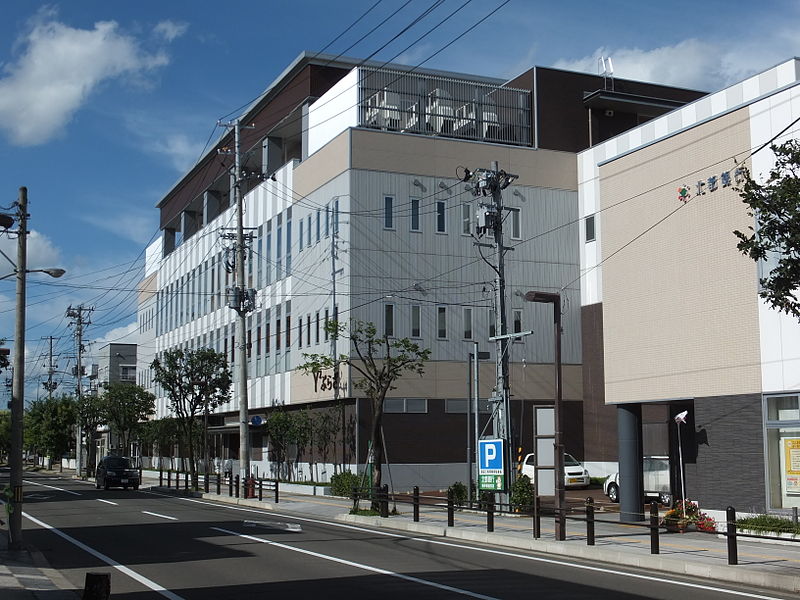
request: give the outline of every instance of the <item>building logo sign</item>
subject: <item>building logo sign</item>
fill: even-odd
[[[713,175],[706,178],[698,180],[694,185],[694,195],[691,190],[691,186],[687,184],[683,184],[678,187],[678,200],[684,203],[688,202],[693,196],[699,196],[714,192],[721,188],[725,188],[729,187],[733,184],[739,185],[745,182],[745,167],[737,167],[732,171],[725,171],[717,175]]]

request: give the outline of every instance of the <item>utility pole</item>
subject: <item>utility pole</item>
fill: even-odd
[[[338,232],[339,226],[336,199],[332,205],[331,249],[331,267],[332,301],[331,314],[338,327],[338,310],[336,294],[336,282],[337,274],[341,273],[343,269],[337,269],[336,263],[338,256]],[[340,373],[337,344],[339,335],[335,334],[331,336],[331,357],[333,360],[333,392],[334,406],[338,404],[340,391]],[[340,416],[342,427],[342,464],[344,465],[346,453],[346,448],[345,421],[346,417],[344,403],[340,407]]]
[[[250,474],[250,459],[248,395],[247,314],[255,308],[255,290],[246,288],[245,267],[245,237],[243,215],[243,202],[241,186],[242,179],[240,137],[241,124],[239,118],[232,122],[218,124],[233,129],[234,134],[234,171],[233,190],[236,208],[237,221],[235,235],[235,258],[234,285],[228,292],[228,305],[238,313],[235,328],[237,360],[235,381],[239,406],[239,432],[240,440],[239,449],[240,477],[243,482]],[[248,243],[251,237],[248,233]]]
[[[491,231],[493,238],[493,243],[474,243],[479,248],[486,247],[495,251],[496,263],[492,264],[484,258],[495,272],[494,290],[495,322],[495,335],[489,339],[496,343],[496,386],[491,400],[494,404],[492,415],[493,433],[495,437],[504,441],[504,469],[506,476],[506,489],[510,490],[514,473],[511,460],[511,440],[509,354],[509,343],[511,338],[521,334],[508,334],[506,312],[506,290],[504,256],[506,252],[513,249],[503,245],[503,217],[502,190],[508,187],[518,176],[499,170],[497,161],[492,161],[490,169],[479,169],[473,172],[465,169],[463,181],[472,183],[473,196],[489,198],[492,202],[480,202],[477,214],[476,233],[480,236]],[[503,493],[501,502],[507,502],[507,495]]]
[[[43,386],[48,392],[48,398],[52,401],[52,394],[58,386],[58,383],[53,381],[53,376],[56,371],[57,366],[53,360],[53,340],[60,339],[51,335],[46,337],[42,337],[41,339],[49,340],[48,369],[48,381],[43,382]]]
[[[84,348],[83,343],[83,328],[91,323],[89,316],[94,309],[91,307],[84,307],[82,304],[75,308],[70,305],[66,312],[66,317],[74,320],[69,325],[75,327],[76,351],[76,398],[78,405],[80,405],[83,391],[82,386],[83,370],[82,361]],[[80,479],[82,471],[82,448],[83,434],[80,422],[78,422],[76,429],[76,474]]]

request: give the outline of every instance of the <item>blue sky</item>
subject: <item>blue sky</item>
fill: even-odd
[[[0,205],[11,205],[20,185],[29,187],[30,215],[29,268],[57,266],[68,270],[62,279],[45,281],[46,275],[30,275],[26,367],[32,378],[42,371],[43,336],[58,336],[59,369],[67,369],[75,347],[64,314],[67,306],[82,303],[96,307],[88,333],[91,354],[109,340],[134,343],[136,265],[146,244],[158,233],[157,201],[200,156],[206,142],[222,133],[214,127],[218,119],[235,117],[303,50],[341,54],[361,58],[371,55],[428,8],[433,8],[425,18],[373,57],[425,67],[510,78],[537,64],[596,73],[598,55],[612,56],[616,76],[713,91],[800,53],[800,4],[794,0],[768,0],[757,3],[711,1],[658,3],[620,1],[551,3],[522,0],[293,0],[208,2],[183,0],[122,2],[79,0],[46,3],[12,0],[4,3],[0,31],[0,162],[3,171]],[[0,283],[0,337],[13,338],[14,278]],[[0,249],[15,257],[15,241],[0,236]],[[430,28],[434,32],[415,43]]]

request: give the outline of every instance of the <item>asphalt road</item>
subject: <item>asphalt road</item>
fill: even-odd
[[[672,599],[789,598],[780,594],[722,589],[719,585],[685,579],[671,581],[662,576],[620,566],[613,568],[556,557],[372,530],[283,512],[271,512],[164,495],[143,490],[96,490],[88,483],[42,475],[25,474],[25,542],[33,545],[79,590],[88,571],[112,572],[112,598],[128,600],[156,599],[215,600],[261,598],[387,599],[418,600],[441,598],[517,599],[544,598],[601,600]]]

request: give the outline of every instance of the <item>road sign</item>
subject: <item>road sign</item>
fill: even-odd
[[[250,421],[253,426],[258,426],[263,425],[264,421],[262,417],[258,415],[254,415],[256,416],[251,417],[251,421]]]
[[[501,491],[505,489],[504,450],[504,440],[500,439],[493,439],[491,440],[479,440],[478,444],[479,456],[479,489],[486,490]]]

